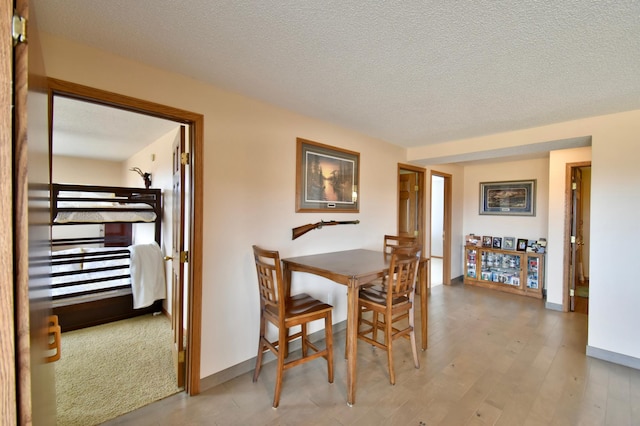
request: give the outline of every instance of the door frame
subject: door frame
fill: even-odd
[[[430,170],[429,175],[429,211],[431,211],[432,205],[432,177],[437,176],[444,179],[444,198],[443,203],[444,207],[443,220],[443,230],[444,234],[443,247],[443,285],[451,285],[451,245],[452,205],[452,175],[447,173],[441,172],[434,170]],[[428,225],[429,237],[431,234],[431,220],[430,219]]]
[[[419,199],[417,203],[418,212],[417,213],[417,217],[418,233],[417,242],[423,246],[423,255],[424,257],[425,237],[426,237],[424,224],[425,218],[426,201],[425,198],[425,183],[426,169],[421,167],[407,164],[398,163],[397,172],[397,229],[399,232],[400,226],[400,217],[399,212],[400,204],[400,177],[402,170],[416,173],[417,177],[416,181],[420,189],[418,192]]]
[[[562,308],[563,312],[570,312],[570,283],[571,265],[570,267],[571,257],[575,249],[571,241],[571,228],[573,211],[572,206],[572,177],[574,169],[586,167],[591,167],[591,161],[586,161],[582,162],[567,163],[565,175],[565,208],[564,241],[563,278],[563,299]]]
[[[190,176],[188,193],[192,194],[189,201],[189,259],[187,269],[189,273],[187,311],[187,343],[185,391],[190,395],[200,394],[201,329],[202,305],[202,237],[203,223],[202,219],[203,201],[203,136],[204,116],[199,114],[123,95],[48,77],[49,105],[49,134],[51,145],[52,112],[53,95],[59,95],[156,117],[177,122],[189,127]]]

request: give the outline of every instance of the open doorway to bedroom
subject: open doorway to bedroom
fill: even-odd
[[[202,171],[196,170],[195,161],[202,147],[202,116],[184,111],[86,87],[51,79],[49,83],[51,120],[50,125],[51,183],[67,183],[114,188],[113,194],[118,197],[118,188],[141,188],[136,196],[146,202],[145,187],[156,188],[162,195],[161,224],[161,239],[157,239],[162,268],[167,281],[165,302],[155,303],[150,309],[158,315],[137,316],[138,325],[133,327],[151,327],[138,322],[143,320],[157,324],[160,317],[171,317],[173,312],[182,312],[178,321],[167,321],[160,327],[169,329],[168,334],[180,335],[179,342],[173,337],[163,344],[164,359],[169,358],[169,369],[174,368],[173,377],[182,377],[183,383],[173,383],[173,389],[183,389],[192,395],[199,393],[200,303],[201,281],[200,273],[201,255],[200,251],[201,243],[194,235],[201,235],[201,222],[198,218],[202,209],[198,189]],[[135,247],[153,242],[154,229],[146,223],[108,224],[98,223],[90,225],[99,238],[111,241],[110,245]],[[187,152],[181,160],[188,169],[179,188],[187,196],[181,217],[185,226],[184,245],[175,257],[175,223],[171,220],[174,210],[175,193],[172,168],[172,146],[182,136]],[[184,285],[177,285],[171,281],[176,267],[181,269],[185,280]],[[52,225],[52,238],[60,239],[59,231]],[[142,343],[135,338],[128,346],[138,346]],[[68,227],[62,234],[66,238],[72,228]],[[165,340],[167,330],[159,330]],[[118,200],[118,204],[132,205]],[[171,367],[171,358],[177,362]]]

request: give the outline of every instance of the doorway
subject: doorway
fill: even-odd
[[[565,254],[565,294],[563,306],[564,310],[588,315],[589,309],[589,288],[590,216],[591,180],[591,163],[587,162],[567,164],[566,206],[565,223],[567,237]]]
[[[201,192],[202,180],[202,171],[199,163],[203,145],[203,116],[190,112],[92,88],[54,79],[48,79],[50,109],[55,95],[74,99],[172,121],[179,125],[184,125],[188,128],[189,139],[187,143],[190,161],[189,173],[187,178],[188,192],[191,196],[187,203],[188,218],[187,243],[188,260],[184,269],[188,277],[185,291],[188,296],[185,302],[186,349],[185,362],[186,374],[184,388],[189,395],[199,394],[200,388],[200,361],[201,300],[202,230],[202,196]]]
[[[425,207],[425,169],[410,165],[398,164],[398,235],[405,236],[415,237],[418,243],[425,247],[425,233],[424,229]]]
[[[430,174],[430,243],[431,257],[430,264],[431,285],[451,285],[451,183],[452,175],[432,170]]]

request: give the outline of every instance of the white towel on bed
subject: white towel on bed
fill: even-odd
[[[161,250],[157,243],[140,244],[129,246],[131,255],[130,270],[134,309],[138,309],[150,306],[156,300],[162,299],[166,298],[166,294],[165,275],[163,257]]]

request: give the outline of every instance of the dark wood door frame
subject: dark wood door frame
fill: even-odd
[[[51,112],[53,95],[59,95],[113,107],[173,121],[184,124],[189,128],[190,176],[190,189],[191,197],[189,209],[189,230],[188,295],[187,342],[185,391],[194,396],[200,392],[201,328],[202,306],[202,249],[203,171],[202,163],[203,155],[203,133],[204,119],[203,115],[163,105],[56,79],[49,78],[48,82],[49,92],[49,107]]]

